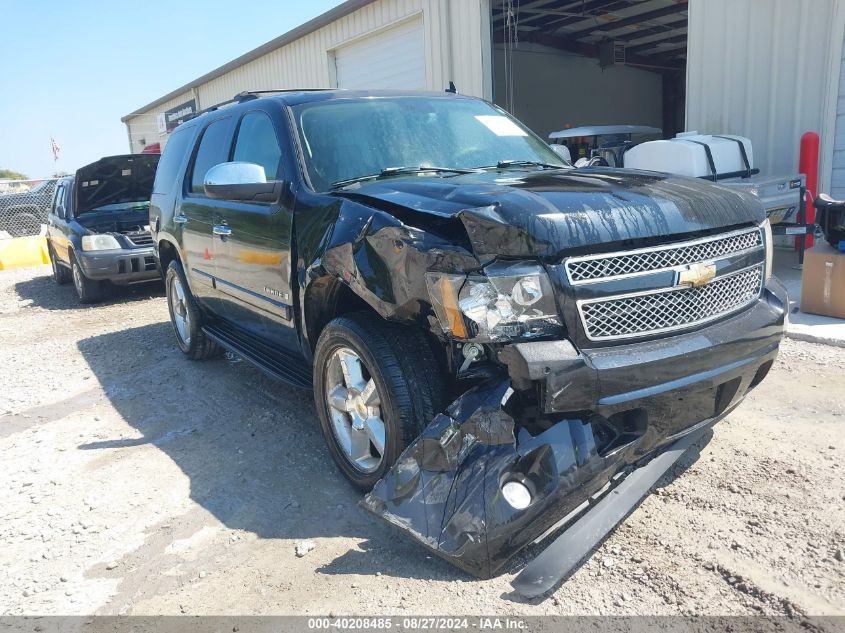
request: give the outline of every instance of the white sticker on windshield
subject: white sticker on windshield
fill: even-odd
[[[121,175],[125,177],[127,176],[131,176],[131,169],[124,169],[121,171]]]
[[[527,133],[507,117],[495,115],[477,115],[475,118],[498,136],[527,136]]]

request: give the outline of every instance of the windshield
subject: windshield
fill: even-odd
[[[308,174],[315,190],[323,191],[349,180],[379,174],[392,168],[436,167],[441,170],[463,170],[496,166],[501,162],[528,162],[564,167],[562,160],[541,140],[502,110],[481,100],[418,96],[402,97],[377,97],[362,99],[341,99],[301,104],[292,108]],[[455,172],[427,171],[426,176],[454,176]]]

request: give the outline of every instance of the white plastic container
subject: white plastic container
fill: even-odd
[[[665,172],[694,177],[712,177],[713,173],[707,157],[705,146],[709,147],[717,174],[735,173],[754,167],[751,139],[733,135],[714,136],[708,135],[700,135],[696,132],[684,132],[669,140],[658,140],[641,143],[627,150],[624,155],[624,167]],[[748,166],[743,159],[740,142],[746,153]]]

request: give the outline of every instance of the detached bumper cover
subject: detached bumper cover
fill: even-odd
[[[104,251],[77,251],[76,255],[83,271],[88,278],[96,280],[107,280],[117,284],[125,284],[151,280],[160,278],[156,264],[153,246],[143,248],[119,249]]]
[[[415,440],[363,501],[364,507],[404,530],[440,556],[476,576],[489,577],[522,548],[535,541],[625,473],[637,473],[637,467],[670,448],[676,442],[725,416],[762,379],[774,360],[783,331],[786,295],[779,283],[773,282],[755,307],[728,320],[694,332],[659,341],[578,352],[565,342],[518,344],[505,357],[511,376],[486,380],[460,397]],[[514,389],[539,388],[545,410],[559,412],[561,420],[534,436],[517,426],[506,405]],[[504,497],[501,486],[509,481],[520,481],[531,491],[531,503],[524,509],[513,508]],[[641,494],[628,495],[619,512],[605,513],[601,525],[613,518],[610,528],[590,531],[593,546],[631,509],[651,486],[650,482]],[[609,446],[598,435],[603,423],[621,430],[616,442]],[[554,575],[542,568],[543,581],[525,581],[523,589],[544,587]],[[564,575],[581,559],[559,563]],[[639,479],[640,487],[659,469],[658,465]]]

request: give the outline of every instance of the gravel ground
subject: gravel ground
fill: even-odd
[[[193,364],[181,357],[174,342],[161,289],[153,285],[118,291],[112,300],[94,307],[78,306],[71,286],[56,287],[47,268],[0,272],[0,363],[3,373],[0,408],[0,615],[27,614],[679,614],[845,614],[845,350],[786,340],[773,372],[740,408],[716,427],[710,442],[684,459],[567,582],[544,600],[525,601],[510,593],[509,581],[518,570],[519,560],[491,581],[477,581],[432,556],[356,506],[359,497],[338,475],[320,437],[310,395],[273,382],[246,363],[223,359]]]

